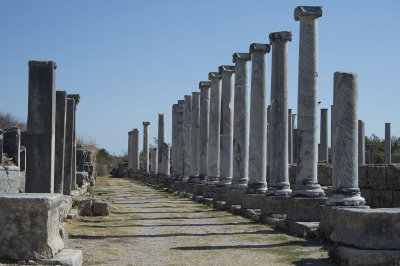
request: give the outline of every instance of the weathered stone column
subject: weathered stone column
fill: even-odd
[[[157,148],[152,148],[151,151],[151,171],[153,174],[157,174],[158,172],[158,155]]]
[[[249,178],[246,193],[253,194],[259,194],[264,193],[267,189],[266,175],[267,159],[267,79],[267,54],[270,50],[270,45],[266,44],[252,43],[249,49],[252,59],[251,86],[250,126],[249,151]]]
[[[331,133],[331,151],[333,147],[333,119],[334,121],[333,116],[333,105],[331,105],[331,131],[330,129]]]
[[[184,119],[183,128],[183,142],[184,146],[183,153],[183,181],[186,182],[188,181],[190,175],[191,155],[191,135],[192,125],[191,120],[192,100],[192,96],[190,95],[185,95],[184,98],[184,114],[183,121]]]
[[[176,175],[180,178],[184,176],[184,117],[185,105],[184,100],[178,100],[177,112],[176,123],[176,141],[175,139],[176,148],[175,153],[176,151],[176,171],[177,169]]]
[[[191,115],[191,153],[190,160],[191,158],[190,169],[190,176],[188,182],[195,182],[199,175],[199,146],[200,124],[200,92],[192,92]]]
[[[220,175],[218,185],[228,185],[231,183],[233,171],[233,130],[234,86],[234,66],[223,65],[219,67],[219,73],[221,76],[221,110],[220,143]]]
[[[318,197],[325,195],[318,182],[317,177],[318,149],[318,55],[318,22],[317,18],[322,16],[322,7],[298,6],[294,12],[294,17],[296,21],[300,21],[299,67],[298,84],[298,109],[297,116],[298,152],[297,167],[296,186],[293,192],[293,196]]]
[[[363,121],[362,120],[358,120],[358,160],[359,164],[365,164],[365,125]]]
[[[28,109],[27,131],[29,136],[29,145],[27,148],[27,161],[26,184],[25,192],[29,193],[54,193],[54,173],[55,115],[56,86],[55,79],[55,72],[57,64],[51,61],[29,61],[29,86]]]
[[[21,138],[21,133],[18,127],[12,126],[7,128],[3,131],[3,152],[8,154],[8,155],[16,166],[20,166],[20,160]]]
[[[209,130],[208,157],[208,181],[218,181],[220,174],[220,143],[221,109],[221,77],[218,72],[209,72],[209,79],[211,83],[210,88],[210,107]]]
[[[294,128],[293,126],[293,163],[297,163],[297,128]],[[295,119],[294,117],[291,118]]]
[[[270,113],[271,107],[272,106],[268,105],[267,110],[267,163],[269,166],[270,162],[270,131]]]
[[[292,109],[288,109],[288,163],[291,164],[293,163],[293,131],[292,124],[293,126],[292,119],[293,119],[292,114]]]
[[[328,109],[323,108],[322,110],[321,108],[320,137],[320,141],[319,160],[321,162],[328,162]]]
[[[66,117],[65,146],[64,169],[64,174],[63,195],[70,195],[72,189],[72,175],[73,173],[72,168],[76,166],[73,163],[73,155],[74,145],[73,141],[74,129],[73,123],[75,115],[75,110],[74,112],[75,104],[75,99],[71,98],[67,98],[66,105]]]
[[[391,164],[391,123],[385,123],[385,164]]]
[[[54,185],[54,192],[63,194],[64,176],[65,147],[66,129],[66,122],[67,100],[67,95],[66,91],[56,91],[56,110],[55,133],[55,162]]]
[[[248,179],[249,144],[249,62],[252,56],[248,53],[235,53],[233,56],[233,61],[235,64],[235,81],[234,104],[234,120],[233,143],[233,175],[231,184],[231,188],[236,189],[244,189],[247,187]]]
[[[3,163],[3,155],[2,157],[3,151],[3,132],[0,128],[0,155],[1,153],[0,160],[0,165],[4,164]]]
[[[287,77],[288,46],[287,42],[292,40],[292,33],[287,31],[278,32],[270,33],[269,37],[272,45],[271,82],[271,96],[270,137],[271,158],[270,159],[270,182],[267,193],[268,195],[287,196],[291,194],[288,166],[288,100]]]
[[[208,175],[208,152],[209,130],[209,124],[210,102],[210,88],[211,82],[207,81],[202,81],[199,83],[200,95],[200,126],[199,149],[200,154],[199,163],[200,166],[199,171],[199,177],[200,181],[205,181]]]
[[[162,143],[164,143],[165,135],[164,119],[164,115],[165,114],[162,113],[158,114],[158,141],[158,170],[161,175],[160,169],[162,162]]]
[[[177,174],[177,161],[176,156],[177,140],[176,140],[177,116],[178,105],[177,104],[173,104],[172,109],[172,133],[171,140],[172,148],[171,146],[172,151],[171,166],[171,174],[172,176],[176,176]]]
[[[132,169],[135,174],[139,169],[139,133],[138,129],[133,129],[132,134]]]
[[[148,127],[150,124],[150,122],[143,122],[143,169],[147,174],[149,171],[149,131]]]
[[[360,190],[358,186],[358,84],[357,75],[353,73],[343,72],[335,72],[334,75],[334,123],[333,128],[334,132],[333,155],[332,186],[332,196],[328,198],[327,205],[333,205],[356,206],[365,204],[365,200],[361,196]]]
[[[374,159],[375,144],[366,144],[366,146],[368,149],[368,164],[375,164]]]
[[[73,102],[75,103],[73,109],[74,114],[73,119],[73,140],[72,159],[72,175],[71,188],[72,190],[76,190],[77,189],[76,184],[76,116],[77,118],[76,112],[77,106],[80,100],[80,95],[78,94],[70,94],[66,96],[68,97],[66,98],[72,98],[76,101]]]
[[[159,166],[161,174],[165,176],[169,176],[170,174],[170,147],[168,144],[164,143],[162,145],[162,163],[160,167]]]

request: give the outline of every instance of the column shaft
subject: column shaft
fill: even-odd
[[[176,174],[179,178],[184,176],[184,119],[185,105],[184,100],[178,100],[177,114],[176,127],[176,151],[175,149],[176,155],[176,168],[177,172]]]
[[[176,156],[177,142],[176,138],[177,138],[176,134],[177,122],[177,114],[178,106],[177,104],[173,104],[172,109],[172,135],[171,137],[172,141],[172,145],[171,149],[172,149],[171,169],[171,174],[172,176],[176,176],[177,174],[177,161]]]
[[[391,164],[391,124],[389,123],[385,123],[385,164]]]
[[[293,126],[292,119],[293,119],[292,114],[292,109],[288,109],[288,163],[291,164],[293,163],[293,131],[292,124]]]
[[[164,143],[165,133],[164,115],[165,114],[162,113],[158,114],[158,145],[157,143],[158,149],[158,169],[160,172],[160,167],[162,163],[162,144]]]
[[[320,146],[319,161],[328,163],[328,109],[321,109],[321,118],[320,137]]]
[[[148,127],[150,124],[150,122],[143,122],[143,169],[147,174],[149,171],[149,131]]]
[[[170,174],[170,147],[168,144],[164,143],[162,145],[162,156],[161,173],[162,175],[169,176]]]
[[[365,125],[363,121],[362,120],[358,120],[358,160],[359,164],[365,164]]]
[[[200,161],[200,165],[199,174],[200,180],[205,180],[208,174],[208,152],[209,130],[209,115],[210,109],[209,111],[210,105],[210,81],[203,81],[199,83],[200,93],[200,134],[199,141]]]
[[[133,172],[137,172],[139,169],[139,131],[136,129],[134,129],[132,135],[132,140],[133,138],[132,145],[132,168]]]
[[[184,168],[183,173],[184,181],[186,182],[189,178],[190,174],[191,158],[191,136],[192,124],[191,120],[192,100],[192,96],[190,95],[185,95],[184,98],[184,114],[183,135],[184,149],[183,154],[183,158]]]
[[[56,91],[56,110],[55,133],[55,162],[54,185],[54,192],[63,194],[64,176],[64,171],[65,151],[66,125],[67,97],[67,93],[64,91]]]
[[[158,155],[157,148],[152,148],[151,151],[151,171],[153,174],[157,174],[158,172]]]
[[[190,159],[191,157],[190,170],[190,182],[194,182],[199,175],[199,145],[200,123],[200,92],[192,92],[191,117],[191,154]]]
[[[70,195],[72,188],[72,171],[73,163],[72,157],[73,149],[73,128],[74,130],[73,124],[75,113],[74,109],[75,103],[75,99],[71,98],[67,98],[66,107],[66,121],[65,142],[65,146],[64,169],[64,174],[63,195]]]

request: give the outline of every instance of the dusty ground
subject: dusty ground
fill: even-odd
[[[275,230],[271,226],[257,224],[247,219],[226,212],[218,211],[183,198],[179,198],[171,194],[155,190],[135,181],[126,179],[113,179],[104,177],[98,179],[94,191],[98,197],[109,197],[113,203],[114,209],[109,217],[80,217],[74,221],[69,221],[70,247],[82,249],[85,265],[330,265],[327,252],[320,243],[290,236]]]

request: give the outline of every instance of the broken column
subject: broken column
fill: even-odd
[[[207,177],[208,173],[208,152],[209,130],[209,124],[210,102],[210,88],[211,82],[207,81],[202,81],[199,83],[200,95],[200,125],[199,148],[199,152],[200,156],[199,161],[199,177],[200,181],[205,181]]]
[[[29,138],[27,150],[26,192],[37,193],[54,193],[54,154],[55,132],[55,104],[56,96],[55,73],[57,63],[50,61],[29,61],[29,86],[28,109],[27,131]]]
[[[63,195],[70,195],[72,190],[73,190],[72,185],[72,175],[73,173],[72,168],[76,166],[73,161],[74,140],[73,136],[74,128],[73,123],[75,115],[75,110],[74,112],[75,104],[75,99],[71,98],[67,98],[66,105],[66,120],[65,143],[64,172]]]
[[[85,172],[85,162],[86,152],[81,144],[77,144],[76,153],[76,185],[77,183],[78,187],[82,187],[85,181],[89,182],[88,172]]]
[[[190,160],[191,158],[190,167],[190,176],[188,182],[195,182],[199,175],[199,145],[200,123],[200,92],[192,92],[191,115],[191,138],[190,136],[191,144],[191,153]]]
[[[65,146],[66,122],[67,100],[67,95],[66,91],[56,91],[56,109],[55,132],[55,159],[54,182],[54,193],[63,193],[64,179]]]
[[[133,147],[132,152],[132,169],[134,173],[138,171],[139,169],[139,133],[138,129],[133,129],[132,138],[133,139],[132,146]]]
[[[143,169],[147,174],[149,171],[149,131],[148,127],[150,124],[150,122],[143,122]]]
[[[266,175],[267,159],[267,82],[266,78],[267,74],[267,54],[270,50],[270,44],[264,44],[254,43],[250,45],[249,51],[252,57],[251,91],[250,124],[249,155],[249,178],[246,193],[253,194],[259,194],[264,193],[267,189]]]
[[[224,65],[219,67],[219,73],[221,76],[221,109],[220,142],[220,175],[218,185],[227,185],[231,183],[233,171],[233,127],[234,85],[234,66]]]
[[[158,155],[157,148],[152,148],[151,151],[151,171],[153,174],[157,174],[158,172]]]
[[[221,77],[218,72],[209,72],[209,79],[211,83],[210,88],[210,106],[209,129],[208,157],[208,181],[218,181],[220,174],[220,133],[221,111]]]
[[[192,126],[191,124],[192,96],[190,95],[185,95],[184,98],[184,114],[183,121],[184,119],[183,128],[183,145],[184,143],[183,152],[183,177],[185,182],[187,182],[189,178],[190,174],[191,156],[191,130]]]
[[[320,138],[320,148],[318,156],[319,156],[319,161],[322,162],[328,162],[328,109],[322,108],[324,109],[321,109]]]
[[[235,63],[234,111],[233,147],[233,173],[231,185],[231,188],[236,189],[243,189],[247,188],[248,176],[249,146],[249,62],[252,56],[248,53],[233,53],[233,63]]]
[[[184,118],[185,104],[184,100],[178,100],[177,112],[176,123],[176,136],[175,143],[176,147],[175,151],[176,153],[175,157],[176,163],[176,176],[180,178],[183,177],[184,173]]]
[[[67,98],[72,98],[75,100],[74,103],[73,110],[74,114],[73,119],[73,129],[72,133],[73,139],[72,160],[72,174],[71,189],[74,190],[76,189],[76,116],[77,118],[76,113],[77,106],[80,100],[80,95],[78,94],[71,94],[67,95]]]
[[[161,175],[168,176],[170,175],[170,147],[168,144],[164,143],[162,145],[162,164],[159,166]]]
[[[11,127],[6,128],[3,132],[3,152],[7,154],[14,164],[19,167],[20,165],[20,160],[21,138],[21,133],[18,127],[11,126]]]
[[[362,120],[358,120],[358,160],[359,164],[365,164],[365,124]]]
[[[391,164],[391,124],[389,123],[385,123],[385,164]]]
[[[298,82],[298,100],[297,125],[298,143],[296,187],[293,191],[293,196],[317,197],[324,196],[324,192],[318,183],[317,176],[318,150],[318,54],[318,17],[322,16],[322,7],[298,6],[294,12],[294,17],[296,21],[300,21],[299,67]]]
[[[176,176],[177,174],[177,170],[176,153],[176,149],[177,147],[176,142],[177,144],[176,135],[176,130],[177,110],[178,106],[177,104],[173,104],[172,107],[172,134],[171,138],[172,148],[171,169],[171,174],[172,176]]]
[[[158,115],[158,155],[158,173],[161,174],[160,169],[161,171],[160,167],[162,163],[162,144],[164,143],[165,135],[164,119],[164,115],[165,114],[161,113],[159,114]]]
[[[292,40],[292,33],[287,31],[270,33],[269,36],[272,47],[271,80],[271,96],[270,125],[270,146],[271,150],[270,167],[270,183],[267,192],[268,195],[283,196],[287,196],[291,194],[288,166],[288,100],[287,77],[288,46],[287,42]]]
[[[365,204],[365,200],[361,196],[360,190],[358,184],[358,83],[356,74],[347,72],[334,72],[334,104],[333,115],[335,118],[333,128],[334,134],[333,153],[332,188],[332,194],[327,201],[327,205],[357,206]]]

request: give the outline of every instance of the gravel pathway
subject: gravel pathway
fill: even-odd
[[[82,249],[84,256],[84,265],[333,265],[329,261],[327,252],[320,243],[290,236],[282,233],[269,226],[255,223],[250,220],[221,211],[217,211],[208,207],[171,194],[153,189],[133,180],[108,178],[98,178],[94,191],[100,197],[108,197],[112,201],[113,209],[110,216],[100,217],[79,217],[74,221],[69,221],[70,247]]]

